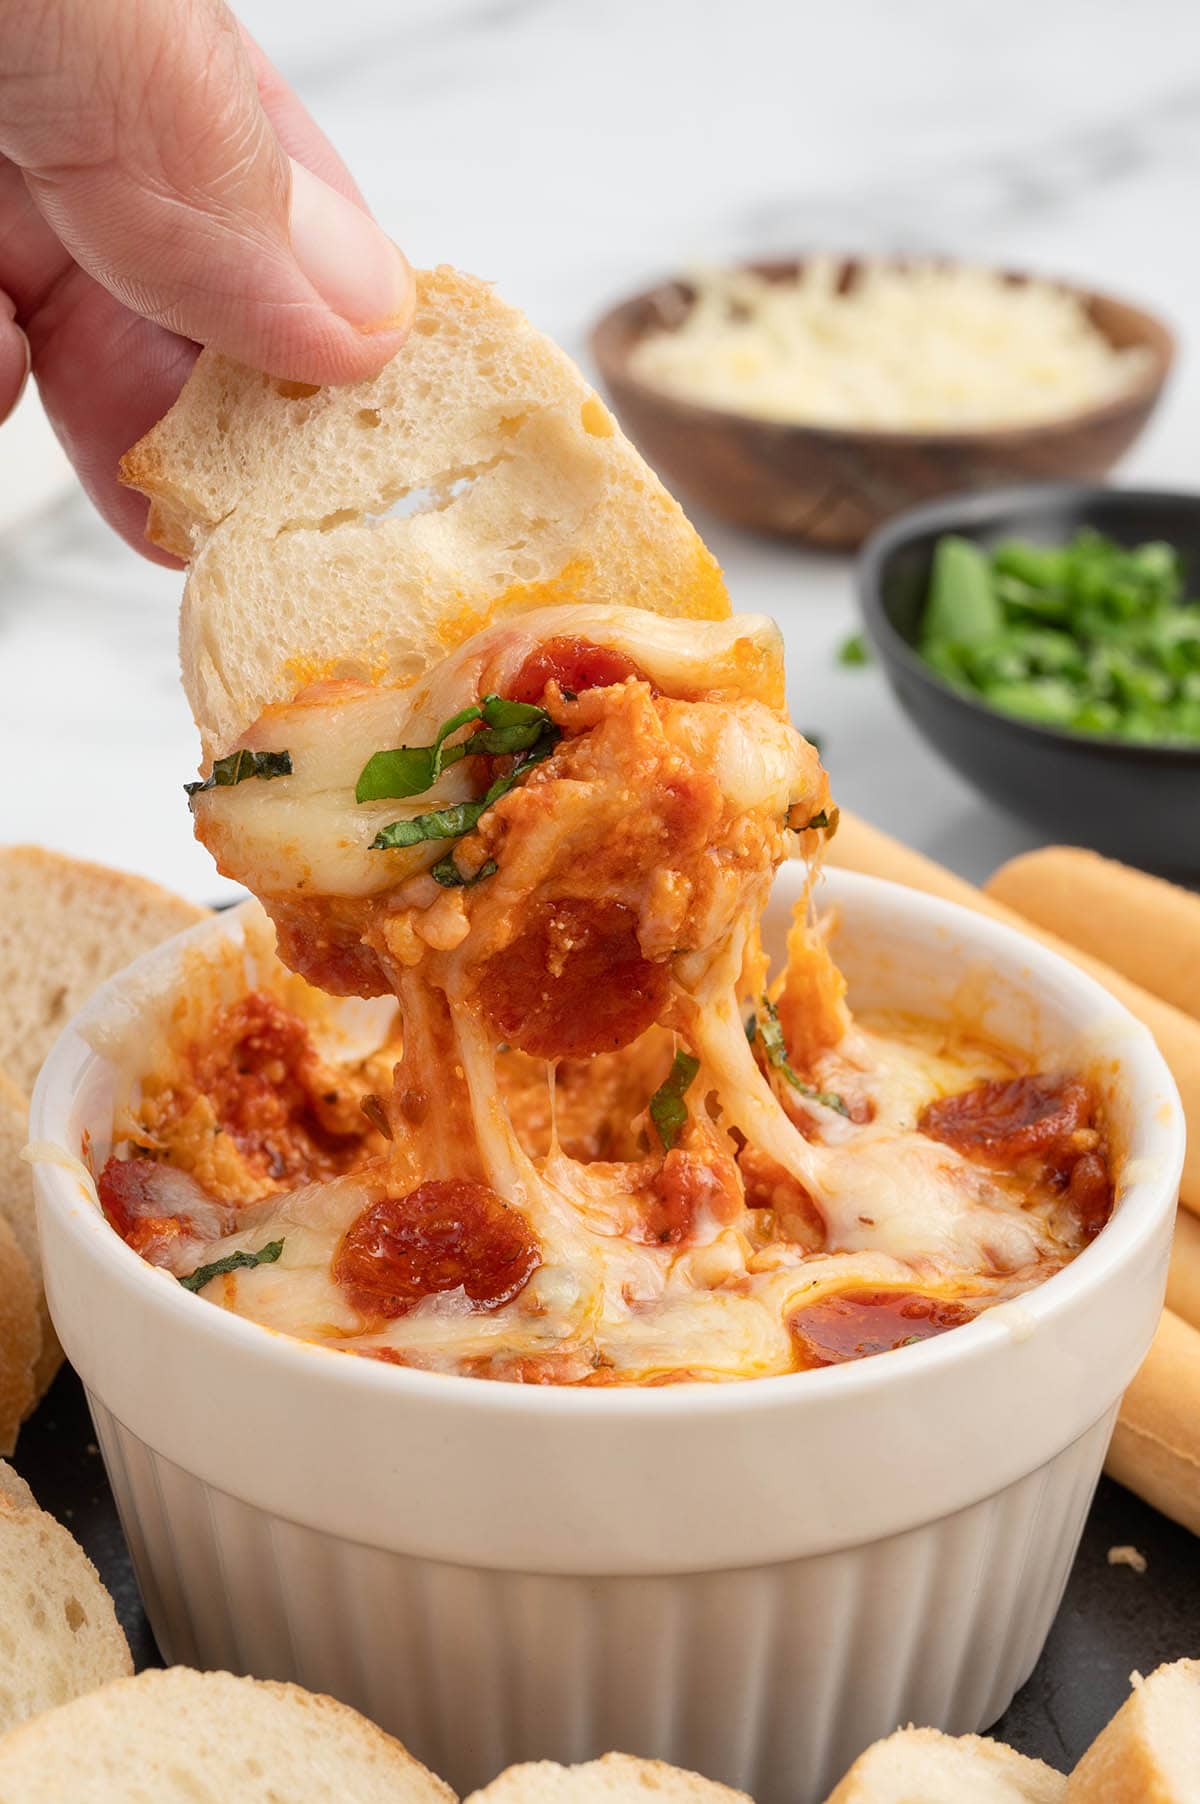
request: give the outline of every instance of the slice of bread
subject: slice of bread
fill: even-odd
[[[1186,1659],[1157,1668],[1146,1680],[1133,1674],[1134,1691],[1083,1757],[1067,1781],[1067,1804],[1196,1804],[1200,1799],[1200,1660]]]
[[[37,1289],[40,1324],[29,1408],[44,1394],[63,1358],[41,1294],[41,1266],[31,1172],[18,1155],[26,1139],[27,1094],[44,1058],[63,1026],[105,979],[151,947],[205,917],[207,911],[142,878],[33,846],[0,847],[0,1219],[12,1232],[32,1272]],[[3,1433],[3,1405],[0,1401],[0,1450],[12,1450]],[[0,1243],[0,1272],[6,1267],[5,1247]],[[0,1362],[6,1329],[0,1324]],[[18,1286],[11,1307],[21,1306]]]
[[[500,613],[561,602],[639,606],[670,615],[722,619],[730,610],[720,571],[685,518],[566,355],[481,281],[444,267],[417,275],[418,304],[410,339],[377,377],[348,387],[315,390],[267,378],[205,351],[172,411],[122,460],[122,479],[151,497],[149,536],[191,562],[180,627],[184,684],[209,757],[228,750],[268,704],[289,700],[309,681],[341,674],[402,685]]]
[[[192,1804],[382,1804],[454,1804],[454,1794],[387,1735],[348,1707],[295,1686],[175,1668],[119,1681],[38,1718],[0,1740],[0,1804]]]
[[[872,1745],[858,1758],[825,1804],[1063,1804],[1067,1794],[1066,1778],[1040,1762],[1018,1754],[1004,1744],[974,1735],[953,1738],[932,1729],[910,1727]]]
[[[657,1800],[659,1804],[750,1804],[745,1794],[705,1778],[657,1761],[640,1759],[620,1753],[610,1753],[589,1763],[566,1767],[547,1760],[511,1766],[486,1787],[472,1794],[465,1804],[638,1804]]]
[[[87,1556],[65,1528],[36,1505],[27,1487],[10,1468],[0,1466],[0,1733],[133,1670],[129,1650],[109,1596]]]
[[[40,1287],[5,1215],[0,1212],[0,1455],[12,1452],[21,1423],[37,1398],[36,1375],[43,1349]],[[24,1168],[24,1181],[28,1184],[28,1169]],[[4,1628],[0,1618],[0,1635]]]
[[[0,1278],[0,1364],[12,1373],[28,1362],[30,1374],[22,1414],[26,1413],[46,1391],[63,1357],[47,1312],[40,1277],[41,1271],[31,1168],[20,1157],[27,1138],[28,1106],[24,1092],[0,1069],[0,1265],[5,1275]],[[13,1437],[7,1432],[9,1415],[0,1401],[0,1453],[12,1451]],[[32,1339],[26,1322],[28,1301],[32,1297],[34,1325]],[[21,1266],[14,1277],[13,1249],[19,1253]],[[4,1381],[0,1378],[0,1396],[5,1391]],[[10,1403],[15,1402],[16,1391],[10,1394]]]
[[[204,917],[207,911],[144,879],[33,846],[0,847],[0,1065],[20,1089],[28,1093],[45,1056],[59,1031],[100,984],[144,951]]]

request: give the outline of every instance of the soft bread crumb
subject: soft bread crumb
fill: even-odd
[[[1144,1574],[1148,1567],[1148,1560],[1135,1546],[1123,1544],[1110,1546],[1107,1552],[1107,1563],[1111,1566],[1125,1566],[1140,1574]]]
[[[826,1804],[1064,1804],[1067,1782],[1061,1774],[994,1741],[976,1736],[950,1737],[931,1729],[907,1728],[873,1745],[858,1759],[828,1799]]]
[[[694,618],[725,618],[730,608],[719,569],[684,516],[563,352],[481,281],[445,267],[417,274],[418,303],[411,336],[392,361],[367,382],[300,393],[206,350],[172,410],[122,461],[122,478],[151,497],[151,537],[191,562],[180,625],[184,682],[208,758],[224,753],[270,703],[288,701],[306,684],[334,675],[403,685],[500,615],[565,602],[632,606]]]
[[[659,1762],[611,1752],[598,1759],[576,1766],[564,1766],[550,1761],[532,1762],[510,1767],[486,1787],[472,1794],[464,1804],[634,1804],[654,1798],[658,1804],[752,1804],[744,1794],[698,1775]]]
[[[1159,1667],[1145,1679],[1131,1674],[1132,1692],[1125,1704],[1084,1755],[1068,1781],[1067,1804],[1196,1804],[1200,1797],[1200,1661],[1187,1659]]]
[[[90,1561],[66,1529],[38,1507],[28,1487],[12,1469],[0,1463],[0,1733],[133,1670],[130,1655],[110,1597]]]
[[[0,1739],[0,1804],[189,1804],[437,1804],[455,1804],[454,1794],[391,1738],[345,1705],[290,1685],[176,1668],[123,1679],[49,1712]]]

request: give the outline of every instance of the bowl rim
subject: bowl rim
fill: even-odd
[[[108,980],[65,1028],[42,1066],[31,1100],[29,1129],[39,1206],[55,1213],[55,1231],[70,1237],[106,1282],[161,1322],[177,1322],[193,1338],[216,1340],[247,1359],[289,1365],[298,1384],[319,1375],[322,1385],[500,1414],[513,1411],[543,1419],[676,1419],[733,1415],[827,1405],[834,1399],[918,1384],[924,1371],[986,1359],[1013,1336],[999,1305],[952,1332],[875,1358],[765,1379],[596,1388],[513,1383],[403,1367],[352,1356],[235,1315],[187,1292],[166,1272],[150,1265],[114,1232],[91,1197],[81,1209],[79,1174],[46,1155],[48,1145],[77,1158],[67,1133],[75,1097],[99,1058],[80,1033],[130,989],[144,992],[146,978],[172,970],[180,951],[212,937],[236,937],[249,904],[213,915],[148,952]],[[890,918],[905,914],[930,935],[956,934],[970,960],[994,952],[1000,964],[1017,964],[1031,987],[1037,987],[1039,970],[1069,994],[1068,1013],[1108,1020],[1120,1036],[1115,1055],[1136,1096],[1143,1098],[1145,1130],[1155,1142],[1148,1172],[1136,1172],[1108,1225],[1072,1262],[1017,1299],[1023,1320],[1040,1330],[1111,1281],[1114,1269],[1137,1258],[1161,1229],[1161,1216],[1175,1205],[1184,1152],[1184,1120],[1176,1086],[1150,1032],[1095,979],[1046,947],[987,915],[881,878],[835,869],[826,873],[830,898],[875,899]]]
[[[682,423],[725,431],[733,425],[754,430],[780,444],[801,437],[832,449],[852,445],[918,450],[945,447],[948,452],[981,442],[1001,450],[1049,443],[1067,431],[1088,430],[1121,419],[1139,408],[1153,409],[1174,369],[1179,349],[1175,331],[1160,314],[1111,292],[1025,269],[947,256],[921,257],[899,253],[877,256],[852,251],[812,252],[789,257],[745,258],[722,265],[725,269],[763,273],[798,270],[817,256],[830,256],[843,267],[871,262],[897,267],[929,262],[943,267],[974,268],[1018,284],[1036,281],[1066,291],[1091,309],[1096,304],[1120,307],[1137,320],[1145,335],[1137,347],[1149,351],[1152,364],[1127,392],[1087,408],[1025,425],[979,426],[934,430],[882,429],[763,419],[756,415],[688,399],[644,380],[629,368],[629,347],[618,348],[616,341],[629,316],[648,307],[667,291],[688,289],[687,275],[671,275],[610,305],[591,325],[586,341],[606,386],[633,391],[664,411],[673,411]]]
[[[1200,517],[1200,492],[1064,482],[1007,485],[980,492],[962,491],[906,508],[873,530],[856,557],[856,585],[863,624],[884,661],[901,665],[905,672],[932,691],[961,705],[969,713],[982,716],[1027,736],[1036,744],[1081,747],[1098,757],[1183,769],[1200,768],[1200,746],[1131,741],[1109,734],[1085,734],[1007,714],[989,705],[984,698],[955,688],[928,665],[893,622],[883,600],[883,572],[892,555],[911,540],[930,531],[946,533],[961,531],[969,538],[1008,510],[1049,513],[1074,504],[1082,509],[1101,501],[1106,505],[1190,505]]]

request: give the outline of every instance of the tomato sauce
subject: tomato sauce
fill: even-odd
[[[647,1244],[678,1245],[690,1240],[699,1217],[704,1213],[721,1222],[732,1220],[740,1210],[743,1196],[731,1161],[711,1153],[705,1154],[677,1147],[668,1151],[646,1194],[637,1220],[629,1229],[629,1238]]]
[[[642,678],[642,674],[633,661],[617,650],[572,637],[556,637],[546,641],[529,655],[507,688],[509,699],[531,704],[540,703],[550,682],[554,681],[568,695],[621,683],[631,678]]]
[[[480,1001],[500,1040],[540,1059],[581,1058],[625,1047],[655,1023],[667,1003],[669,980],[667,965],[646,960],[638,943],[636,913],[623,904],[605,899],[566,898],[541,902],[529,911],[520,934],[485,964],[479,982]]]
[[[794,1313],[789,1324],[800,1367],[804,1369],[840,1364],[896,1349],[934,1336],[974,1319],[974,1311],[967,1305],[918,1293],[880,1291],[849,1291],[828,1295]]]
[[[367,1128],[355,1092],[319,1061],[304,1022],[264,991],[251,992],[217,1015],[209,1041],[192,1057],[195,1085],[210,1101],[219,1124],[256,1168],[274,1179],[301,1182],[346,1171],[360,1155]]]
[[[496,1309],[517,1296],[541,1261],[540,1245],[524,1217],[484,1184],[466,1180],[430,1180],[401,1198],[385,1198],[367,1208],[345,1233],[334,1257],[331,1273],[363,1317],[391,1319],[404,1315],[425,1297],[461,1289],[468,1300],[481,1310]]]

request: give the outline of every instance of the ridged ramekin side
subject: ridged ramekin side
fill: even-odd
[[[923,1526],[853,1548],[773,1565],[655,1577],[570,1577],[457,1566],[348,1542],[243,1504],[150,1450],[92,1397],[93,1415],[154,1630],[166,1659],[293,1680],[337,1696],[367,1712],[464,1793],[515,1760],[580,1760],[616,1748],[693,1768],[747,1790],[762,1804],[809,1804],[821,1797],[865,1744],[909,1719],[966,1733],[994,1722],[1035,1663],[1062,1594],[1109,1437],[1115,1408],[1050,1462],[987,1499]]]

